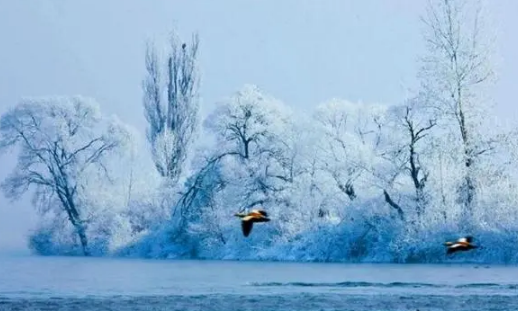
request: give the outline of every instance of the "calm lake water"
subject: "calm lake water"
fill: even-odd
[[[204,261],[150,260],[105,258],[52,257],[20,256],[0,256],[0,310],[220,310],[421,310],[518,310],[518,267],[510,266],[357,264]]]

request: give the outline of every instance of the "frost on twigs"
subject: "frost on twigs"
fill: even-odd
[[[17,165],[2,184],[2,188],[7,197],[14,200],[30,190],[34,190],[33,201],[44,214],[51,213],[64,216],[71,225],[85,255],[90,254],[88,232],[88,227],[96,220],[91,217],[93,207],[87,204],[91,177],[109,178],[111,173],[107,163],[110,156],[116,155],[121,149],[131,145],[131,133],[121,122],[105,122],[100,112],[99,106],[94,100],[79,96],[71,97],[49,97],[24,99],[0,117],[0,146],[4,149],[17,146],[18,156]]]
[[[151,45],[147,47],[145,60],[146,76],[143,82],[143,103],[145,115],[148,125],[146,132],[152,157],[157,171],[160,175],[175,182],[179,180],[185,168],[187,159],[197,133],[198,126],[200,74],[198,68],[198,52],[199,40],[197,34],[193,34],[192,41],[188,47],[186,43],[181,44],[177,33],[173,31],[169,48],[164,58],[160,57],[155,47]]]

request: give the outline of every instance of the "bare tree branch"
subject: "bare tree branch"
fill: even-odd
[[[145,63],[147,72],[147,76],[143,83],[144,97],[143,101],[146,118],[148,122],[147,137],[151,146],[151,150],[156,169],[161,175],[176,182],[181,174],[198,125],[198,111],[199,107],[198,98],[199,76],[197,69],[197,63],[199,40],[197,34],[194,34],[190,45],[180,43],[174,31],[171,38],[171,44],[166,63],[166,80],[164,86],[161,78],[160,61],[155,50],[151,45],[147,46]],[[166,92],[166,98],[162,99],[162,91],[164,87]]]

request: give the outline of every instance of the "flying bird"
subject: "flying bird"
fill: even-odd
[[[478,248],[478,246],[471,244],[473,240],[474,239],[470,236],[466,236],[461,238],[454,242],[447,242],[443,243],[447,246],[447,254],[452,254],[459,251],[467,251],[473,249]]]
[[[268,218],[268,213],[263,210],[259,209],[255,209],[248,213],[249,214],[243,213],[236,213],[234,216],[241,218],[242,231],[244,236],[248,237],[251,232],[254,223],[269,222],[271,218]]]

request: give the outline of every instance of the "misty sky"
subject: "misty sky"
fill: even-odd
[[[0,0],[0,112],[15,104],[22,96],[69,95],[79,94],[96,98],[105,112],[118,114],[120,118],[144,132],[145,124],[141,102],[141,81],[144,76],[145,40],[153,39],[166,44],[169,31],[176,26],[183,38],[190,38],[191,32],[198,31],[200,36],[200,57],[202,76],[202,108],[204,114],[217,101],[237,90],[245,83],[252,83],[295,108],[308,109],[325,100],[335,97],[356,101],[387,103],[400,103],[416,84],[417,58],[424,48],[419,17],[427,0],[325,0],[321,1],[273,0],[253,1],[231,0],[211,1],[131,0],[127,1],[113,0],[34,0],[18,1]],[[518,44],[513,33],[518,27],[518,0],[492,0],[490,8],[498,36],[499,78],[493,97],[497,104],[497,115],[505,120],[513,121],[518,111],[513,90],[518,80]],[[26,235],[36,220],[29,198],[13,204],[0,195],[0,251],[10,249],[26,249]],[[0,179],[4,179],[15,163],[12,155],[4,155],[0,168]]]

